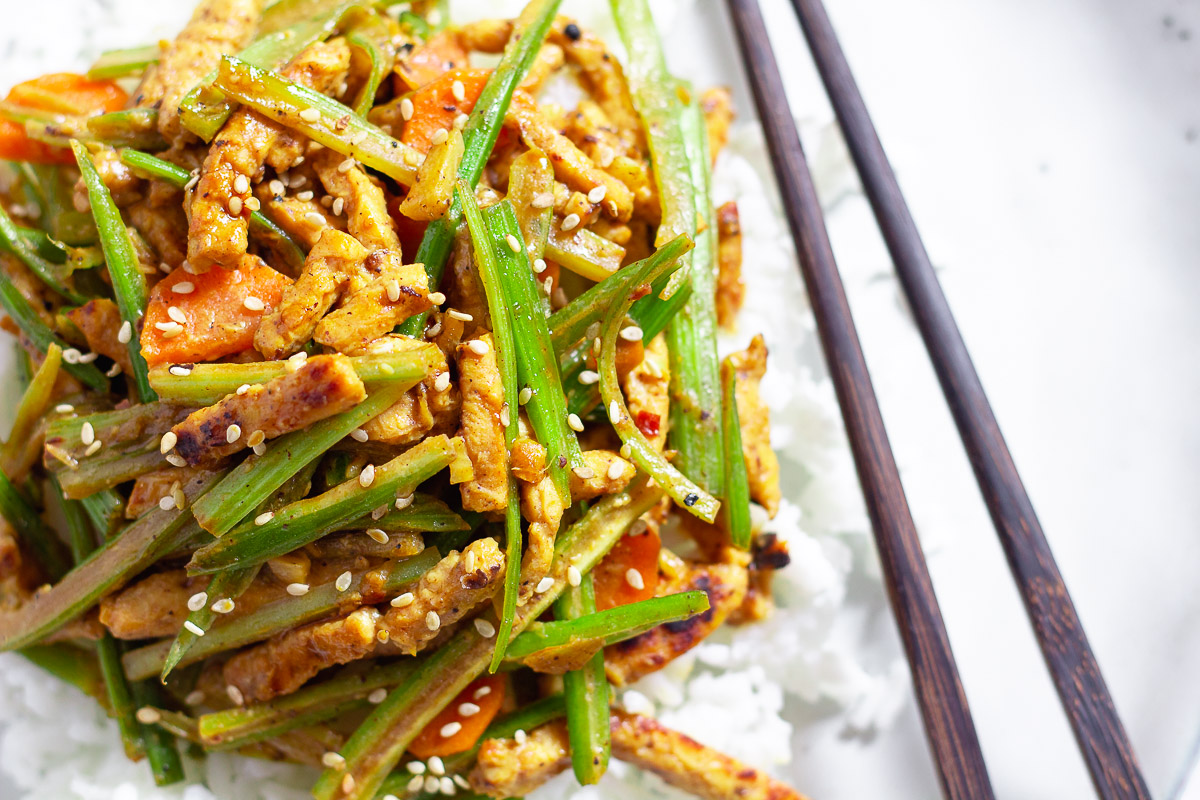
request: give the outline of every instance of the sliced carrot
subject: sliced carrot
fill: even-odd
[[[644,532],[623,536],[594,569],[593,576],[598,611],[655,597],[659,582],[658,562],[661,546],[660,538],[656,530],[648,529]],[[637,570],[641,578],[642,588],[638,589],[629,581],[630,569]]]
[[[479,678],[469,685],[420,732],[408,746],[409,752],[421,759],[437,756],[443,757],[467,751],[474,746],[500,709],[505,695],[505,677],[501,675],[490,675]],[[464,715],[463,710],[473,712]]]
[[[415,47],[409,55],[401,60],[395,71],[405,87],[397,87],[398,93],[410,89],[416,89],[425,85],[451,70],[468,68],[469,64],[469,54],[464,47],[459,36],[453,30],[446,30],[433,35],[424,43]]]
[[[267,266],[257,257],[246,255],[237,268],[227,270],[215,267],[206,273],[194,275],[178,268],[156,284],[151,294],[140,338],[142,353],[148,364],[204,362],[250,349],[262,316],[278,304],[290,279]],[[186,321],[179,323],[168,312],[174,306]],[[192,291],[178,292],[173,289],[183,283],[192,283]],[[183,330],[176,334],[172,322],[182,326]],[[261,301],[262,309],[251,299]],[[169,328],[162,331],[160,324]]]
[[[113,81],[92,81],[82,75],[71,73],[53,73],[15,85],[7,95],[6,101],[22,106],[60,114],[83,116],[120,110],[128,100],[128,95]],[[44,163],[74,164],[74,156],[69,148],[56,147],[28,138],[23,124],[9,119],[0,119],[0,159]]]
[[[455,69],[443,74],[416,90],[410,97],[414,109],[412,117],[405,125],[401,138],[402,142],[424,153],[432,147],[432,138],[438,129],[450,129],[458,115],[471,112],[491,73],[489,69]],[[454,82],[461,82],[463,89],[463,100],[458,100],[454,94]]]

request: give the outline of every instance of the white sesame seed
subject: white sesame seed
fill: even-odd
[[[308,593],[309,589],[309,585],[304,583],[289,583],[286,588],[287,593],[292,596],[302,596]]]
[[[346,158],[337,167],[338,172],[343,174],[351,170],[355,166],[356,162],[354,158]]]
[[[436,146],[443,144],[448,140],[448,131],[444,128],[440,128],[434,132],[430,138],[431,143]]]
[[[261,203],[259,199],[255,197],[249,197],[243,202],[246,209],[252,212],[260,211]]]
[[[453,119],[453,128],[457,131],[462,131],[469,121],[469,116],[464,113],[460,113]]]
[[[332,204],[331,210],[335,216],[341,215],[344,209],[345,202],[342,197],[336,197]]]
[[[406,787],[407,792],[411,795],[415,795],[423,789],[424,779],[421,775],[417,775],[410,779],[410,780]]]
[[[243,174],[239,174],[234,180],[233,185],[234,191],[240,194],[244,194],[248,192],[250,188],[250,183],[248,177]]]
[[[199,705],[205,701],[205,693],[201,690],[194,690],[186,696],[184,703],[191,706]]]
[[[144,706],[137,710],[135,716],[138,722],[148,725],[154,724],[158,722],[162,719],[161,713],[155,708],[148,706]]]
[[[325,225],[327,221],[324,215],[314,211],[309,211],[304,216],[305,221],[313,225]]]
[[[470,351],[476,355],[482,356],[487,354],[490,348],[486,341],[480,339],[476,339],[469,342],[467,346]]]
[[[78,363],[83,364],[89,364],[93,362],[98,358],[98,354],[94,352],[79,355]]]
[[[578,466],[572,468],[572,472],[581,479],[588,480],[595,476],[594,470],[586,466]]]
[[[266,511],[256,516],[254,521],[256,526],[261,526],[265,525],[273,519],[275,515],[273,511]]]
[[[609,466],[607,470],[607,477],[611,480],[617,480],[624,476],[625,470],[625,466],[624,462],[614,460]]]
[[[641,341],[643,337],[643,332],[641,328],[636,326],[627,326],[622,329],[619,334],[621,339],[631,342]]]
[[[399,281],[395,279],[392,279],[387,282],[385,289],[389,302],[396,302],[400,299],[401,289]]]
[[[74,406],[71,404],[63,403],[55,406],[55,412],[60,413],[70,413],[74,411]]]
[[[517,743],[522,745],[526,742],[527,736],[526,732],[522,729],[518,729],[514,734],[514,739]]]
[[[211,607],[214,612],[221,614],[227,614],[232,612],[235,607],[235,601],[230,598],[221,598],[214,603]]]
[[[567,417],[567,423],[570,428],[576,432],[580,432],[584,431],[585,427],[578,415],[574,413],[570,413]]]
[[[320,118],[320,111],[317,109],[309,107],[302,110],[299,113],[300,118],[306,122],[313,123],[317,122]]]
[[[374,541],[381,544],[386,544],[389,540],[388,534],[380,528],[368,528],[366,531],[367,536],[369,537]]]
[[[372,510],[371,515],[372,520],[379,520],[387,514],[388,510],[387,505],[382,505]]]
[[[351,136],[348,141],[351,146],[356,146],[360,144],[368,138],[368,132],[365,130],[361,130]]]
[[[451,309],[446,312],[448,316],[454,319],[466,322],[473,321],[473,315],[455,309]]]
[[[370,487],[374,481],[375,473],[375,468],[373,464],[368,464],[363,468],[358,477],[359,484],[364,488]]]
[[[314,196],[314,192],[311,190],[306,190],[296,194],[297,199],[304,201],[311,201]]]
[[[306,351],[301,350],[290,356],[287,360],[292,363],[298,365],[305,363],[308,357],[308,355]]]
[[[459,79],[452,82],[452,93],[456,101],[461,102],[465,101],[465,88],[463,84]]]
[[[392,599],[389,604],[395,608],[403,608],[414,603],[415,597],[412,592],[405,592]]]
[[[408,763],[406,767],[409,772],[415,775],[423,775],[426,771],[426,766],[424,762],[415,760]]]
[[[436,794],[439,792],[440,786],[438,778],[431,776],[426,776],[423,780],[423,785],[426,792],[430,794]]]
[[[532,265],[533,271],[537,274],[542,274],[547,268],[547,264],[543,258],[536,258]]]
[[[115,363],[105,372],[106,376],[111,378],[119,376],[123,371],[121,366],[119,363]]]
[[[243,200],[237,196],[232,196],[228,202],[228,209],[231,216],[238,216],[242,213],[243,207]]]
[[[511,416],[508,404],[506,403],[502,405],[499,416],[502,426],[507,428],[511,421]]]
[[[444,763],[441,758],[437,756],[434,756],[427,760],[429,771],[436,776],[445,776],[445,770]]]
[[[183,326],[175,322],[167,323],[156,323],[156,328],[161,332],[163,339],[169,339],[174,338],[182,334],[184,330]]]
[[[629,586],[639,591],[645,588],[645,584],[642,574],[635,568],[630,567],[625,574],[625,579]]]
[[[102,446],[101,440],[97,439],[90,445],[86,449],[84,455],[89,456],[94,455]]]
[[[544,292],[548,295],[552,294],[553,288],[553,278],[549,276],[545,278],[542,284],[542,288]]]
[[[195,636],[201,637],[205,634],[204,630],[190,620],[186,620],[184,623],[184,627]]]
[[[411,506],[414,501],[414,495],[410,494],[408,496],[402,497],[396,499],[394,505],[397,510],[403,510]]]
[[[95,433],[92,423],[85,421],[81,427],[80,436],[81,443],[85,445],[90,445],[95,439]]]
[[[540,580],[535,589],[538,594],[547,592],[554,586],[555,582],[552,577],[546,576]]]
[[[236,424],[230,424],[227,428],[225,437],[228,443],[232,443],[236,442],[240,439],[242,431],[240,426]]]
[[[538,194],[533,197],[530,203],[532,207],[539,209],[545,209],[554,205],[554,195],[550,192],[544,192]]]
[[[182,281],[175,284],[171,287],[171,292],[179,294],[191,294],[195,289],[195,284],[190,281]]]
[[[320,203],[323,207],[328,208],[332,205],[333,197],[329,195],[323,195],[320,199]]]
[[[237,686],[230,684],[226,686],[226,693],[229,698],[235,705],[240,706],[244,705],[245,701],[243,694]]]
[[[265,305],[262,299],[254,296],[247,296],[243,301],[243,305],[247,310],[254,311],[261,311],[265,309]]]
[[[406,121],[411,119],[414,112],[414,108],[412,100],[406,96],[400,103],[400,110],[402,119]]]
[[[520,405],[525,405],[532,399],[533,391],[531,387],[526,386],[521,389],[518,396],[518,401]]]
[[[621,419],[621,413],[620,406],[617,400],[614,399],[610,404],[608,408],[608,415],[611,423],[615,425],[619,423]]]
[[[187,465],[186,459],[176,454],[172,453],[166,456],[166,461],[176,467],[183,467]]]
[[[235,393],[239,396],[245,395],[249,390],[251,388],[249,384],[241,384],[237,389]]]
[[[568,583],[573,587],[581,586],[582,576],[579,569],[573,565],[569,565],[567,572]]]
[[[357,428],[350,433],[351,438],[361,443],[368,441],[368,435],[366,431],[360,428]]]
[[[474,626],[479,635],[486,639],[492,638],[496,633],[495,627],[490,621],[480,618],[476,618],[474,622]]]
[[[375,705],[381,704],[388,697],[388,692],[386,688],[381,687],[372,691],[367,698],[369,702]]]
[[[251,448],[255,455],[260,456],[265,452],[266,448],[265,443],[261,443],[256,445]]]
[[[432,292],[427,296],[430,302],[435,305],[441,305],[446,302],[446,297],[444,293],[440,292]]]
[[[274,179],[267,185],[273,196],[280,197],[285,194],[286,188],[282,181]]]
[[[82,353],[77,348],[68,348],[62,352],[62,359],[69,364],[78,364]]]
[[[448,372],[442,372],[434,379],[434,388],[436,392],[441,393],[447,391],[451,384],[451,379]]]
[[[473,699],[478,700],[490,694],[492,690],[490,686],[485,685],[476,690],[472,695]]]
[[[569,213],[563,220],[561,227],[562,231],[570,231],[577,227],[580,223],[581,219],[579,215],[575,213]]]
[[[472,550],[467,550],[464,557],[464,569],[468,572],[472,572],[475,570],[476,562],[476,553]]]
[[[335,587],[338,592],[344,592],[349,588],[352,581],[352,573],[349,571],[345,571],[339,575],[335,581]]]
[[[169,368],[169,373],[174,376],[181,377],[185,377],[191,374],[192,368],[179,365],[174,365]]]
[[[470,783],[461,775],[456,773],[452,777],[454,782],[460,787],[464,789],[470,789]]]
[[[253,447],[261,444],[265,441],[266,435],[262,430],[254,430],[247,438],[246,442],[248,446]]]
[[[606,197],[606,186],[602,185],[599,185],[590,190],[587,195],[587,198],[590,203],[597,204],[601,202]]]
[[[584,385],[591,385],[599,382],[600,376],[598,372],[590,370],[582,370],[579,375],[579,382]]]
[[[341,769],[345,768],[346,762],[344,757],[338,753],[330,751],[323,754],[322,759],[323,766],[333,769]]]
[[[198,611],[206,606],[208,601],[208,597],[207,593],[202,591],[192,595],[187,602],[187,606],[190,611]]]
[[[508,246],[513,253],[520,253],[522,248],[521,244],[517,237],[511,233],[506,235],[506,242]]]
[[[425,617],[425,623],[427,628],[431,631],[437,631],[440,627],[441,623],[440,616],[436,613],[438,612],[430,610]]]
[[[464,702],[458,706],[457,712],[464,717],[472,717],[480,712],[480,706],[470,702]]]
[[[461,731],[463,725],[459,722],[455,721],[446,724],[442,726],[439,732],[442,738],[449,738],[455,735]]]
[[[343,794],[349,794],[353,792],[356,785],[356,781],[354,777],[351,773],[346,773],[341,782],[341,787]]]

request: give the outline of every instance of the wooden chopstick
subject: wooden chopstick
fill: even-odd
[[[1136,759],[1077,614],[917,230],[821,0],[791,0],[891,256],[972,465],[1049,670],[1099,795],[1105,798],[1150,798]]]
[[[827,363],[839,401],[880,556],[885,582],[909,663],[919,706],[944,794],[953,800],[989,800],[993,794],[980,746],[915,529],[823,221],[822,213],[760,12],[755,0],[727,0],[767,141]]]

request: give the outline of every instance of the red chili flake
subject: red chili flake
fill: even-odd
[[[651,438],[657,436],[660,430],[660,416],[651,412],[642,410],[637,413],[635,422],[638,428],[646,437]]]

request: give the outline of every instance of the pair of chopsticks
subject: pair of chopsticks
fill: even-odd
[[[845,58],[820,0],[791,0],[962,439],[1048,667],[1100,798],[1151,798],[1136,759],[1064,583]],[[782,80],[756,0],[727,0],[772,159],[829,369],[840,404],[875,535],[887,587],[911,669],[918,702],[944,795],[953,799],[988,800],[993,794],[980,746],[828,238],[819,202],[785,95]]]

